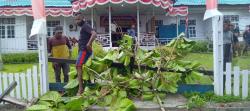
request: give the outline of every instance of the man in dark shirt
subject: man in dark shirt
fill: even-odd
[[[240,52],[239,47],[240,49],[239,42],[238,38],[240,33],[239,31],[239,27],[235,27],[232,23],[230,26],[230,29],[233,34],[233,42],[232,40],[233,44],[233,55],[234,57],[238,55],[239,56],[240,56]]]
[[[247,27],[247,28],[243,35],[244,40],[245,42],[245,46],[243,50],[243,54],[247,54],[248,48],[249,46],[250,48],[250,25],[248,26]]]
[[[79,48],[78,59],[77,57],[76,67],[78,75],[79,87],[77,95],[81,95],[84,91],[83,81],[82,76],[82,68],[83,64],[85,64],[88,59],[92,54],[92,43],[96,37],[96,32],[92,29],[90,25],[85,22],[84,16],[80,13],[76,13],[74,18],[77,25],[81,27],[79,40],[78,42]]]

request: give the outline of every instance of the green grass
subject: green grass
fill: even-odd
[[[33,65],[37,65],[38,67],[38,63],[34,63],[36,64],[4,64],[4,68],[1,70],[0,71],[0,72],[11,73],[16,73],[25,72],[28,70],[26,69],[32,68]],[[48,68],[49,82],[55,82],[55,80],[54,77],[55,79],[54,71],[52,67],[52,63],[49,63]],[[62,75],[61,75],[62,77],[64,76]]]
[[[196,61],[202,64],[200,65],[205,68],[207,70],[212,70],[213,68],[213,53],[191,53],[189,54],[185,57],[182,59],[185,60]],[[248,69],[249,71],[250,67],[250,56],[240,56],[242,57],[237,57],[233,58],[233,66],[238,66],[242,69]]]
[[[203,67],[207,70],[211,70],[213,67],[213,57],[212,53],[191,53],[189,54],[182,59],[185,60],[192,61],[196,61],[200,63],[201,63],[201,67]]]

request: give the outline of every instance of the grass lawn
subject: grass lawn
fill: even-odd
[[[38,67],[38,63],[34,63],[32,64],[4,64],[4,66],[3,70],[0,70],[0,72],[13,73],[25,72],[28,70],[26,69],[32,68],[33,65],[37,65]],[[50,64],[49,62],[48,68],[49,78],[49,82],[55,82],[55,80],[54,77],[55,79],[54,72],[52,66],[51,62]],[[63,75],[62,76],[63,78]]]
[[[202,64],[200,65],[205,68],[207,70],[212,70],[213,68],[213,57],[212,53],[191,53],[189,54],[185,57],[182,59],[185,60],[196,61]],[[237,57],[233,58],[233,65],[236,66],[240,66],[241,69],[246,69],[250,70],[250,56],[240,56],[242,57]]]

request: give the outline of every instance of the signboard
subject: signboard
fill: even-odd
[[[134,16],[127,15],[129,16],[113,16],[111,17],[111,21],[115,21],[117,25],[118,24],[120,26],[126,26],[130,27],[132,24],[136,24],[136,17]],[[100,26],[103,27],[108,26],[109,22],[109,17],[107,16],[100,16]]]

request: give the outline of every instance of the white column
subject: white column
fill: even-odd
[[[40,34],[42,35],[38,35],[38,39],[39,53],[39,66],[40,80],[41,90],[41,94],[44,94],[49,91],[48,73],[48,62],[47,49],[47,45],[46,34]],[[46,28],[45,29],[46,31]]]
[[[109,30],[110,44],[110,49],[112,46],[112,38],[111,35],[112,37],[111,30],[111,7],[109,3]]]
[[[178,37],[179,33],[179,18],[177,14],[176,19],[176,30],[177,34],[176,37]]]
[[[64,35],[68,36],[67,35],[66,27],[67,25],[66,24],[66,20],[64,16],[63,18],[63,31]]]
[[[93,12],[93,8],[91,8],[91,25],[93,29],[94,27],[94,21]]]
[[[137,4],[137,32],[138,44],[140,47],[140,16],[139,13],[140,15],[139,10],[139,4]]]
[[[213,35],[213,50],[214,66],[214,91],[216,95],[223,95],[223,32],[222,34],[223,28],[223,21],[222,19],[223,17],[220,18],[220,16],[217,16],[212,18]]]
[[[3,67],[3,64],[1,54],[2,53],[1,50],[2,50],[1,47],[1,39],[3,38],[0,38],[0,71]]]

